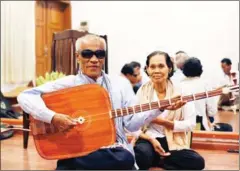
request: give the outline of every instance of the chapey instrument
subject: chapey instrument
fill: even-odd
[[[116,141],[116,132],[114,124],[114,118],[121,117],[128,115],[136,114],[140,112],[166,107],[178,100],[188,101],[187,102],[211,97],[232,92],[239,91],[239,85],[236,85],[210,91],[167,99],[157,101],[153,102],[120,109],[112,109],[108,93],[104,88],[97,84],[87,84],[56,91],[42,95],[43,100],[48,108],[58,113],[66,114],[75,119],[78,123],[75,127],[65,132],[62,132],[56,129],[53,125],[37,120],[30,116],[30,125],[36,148],[41,157],[48,159],[63,159],[83,156],[97,150],[103,146],[114,144]]]

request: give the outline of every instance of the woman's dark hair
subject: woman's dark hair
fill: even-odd
[[[199,76],[197,77],[201,76],[202,72],[203,72],[202,67],[201,61],[198,58],[192,57],[188,59],[187,59],[184,64],[183,67],[183,74],[187,77],[194,77]]]
[[[148,77],[149,75],[147,72],[147,66],[145,66],[144,69],[144,71],[147,75]]]
[[[166,63],[169,69],[171,69],[168,75],[168,79],[173,75],[174,71],[174,65],[169,55],[168,54],[168,53],[160,51],[155,51],[153,52],[147,56],[146,65],[144,69],[145,73],[149,76],[150,75],[146,72],[148,71],[146,70],[149,65],[150,61],[151,58],[156,55],[164,55],[165,57]]]

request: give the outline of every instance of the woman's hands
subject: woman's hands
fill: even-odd
[[[165,151],[162,147],[158,140],[156,138],[152,138],[149,140],[153,146],[155,151],[161,156],[168,156],[171,154],[169,152],[165,152]]]

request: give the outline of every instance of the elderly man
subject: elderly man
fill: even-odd
[[[189,57],[184,51],[178,51],[177,53],[176,51],[175,63],[177,68],[176,69],[173,76],[171,77],[171,81],[172,81],[176,84],[174,85],[178,85],[185,77],[182,71],[184,63]]]
[[[76,40],[76,56],[82,70],[76,75],[67,76],[62,78],[31,89],[23,92],[18,96],[18,101],[24,111],[30,114],[35,118],[44,122],[53,124],[54,126],[63,131],[70,129],[76,124],[73,119],[67,115],[55,112],[47,108],[41,97],[41,94],[79,85],[88,84],[98,84],[105,88],[109,92],[109,96],[112,104],[113,109],[131,106],[137,103],[133,92],[132,87],[122,86],[118,78],[112,79],[101,70],[105,61],[106,53],[106,44],[104,40],[98,36],[89,34]],[[104,147],[85,156],[68,159],[58,160],[57,165],[57,170],[61,170],[92,169],[90,170],[99,169],[111,169],[115,170],[120,169],[132,169],[135,163],[133,148],[127,141],[124,131],[124,127],[130,131],[136,131],[144,124],[148,123],[162,113],[163,109],[157,110],[157,109],[150,112],[144,112],[115,119],[116,135],[117,138],[116,143],[108,147]],[[179,108],[186,103],[179,101],[165,109],[172,110]]]

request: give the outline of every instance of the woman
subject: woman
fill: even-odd
[[[139,137],[134,148],[137,164],[140,169],[148,169],[154,166],[159,166],[165,169],[169,169],[180,170],[178,169],[191,170],[196,169],[201,171],[204,167],[204,159],[196,152],[189,149],[189,144],[187,136],[187,132],[192,130],[196,124],[196,116],[193,103],[189,102],[183,107],[175,111],[164,110],[164,113],[151,122],[139,136]],[[168,99],[172,97],[180,94],[178,89],[174,86],[170,80],[170,78],[173,74],[173,64],[168,54],[160,51],[156,51],[147,56],[146,66],[146,70],[151,80],[142,86],[137,93],[139,99],[141,104],[164,99]]]

